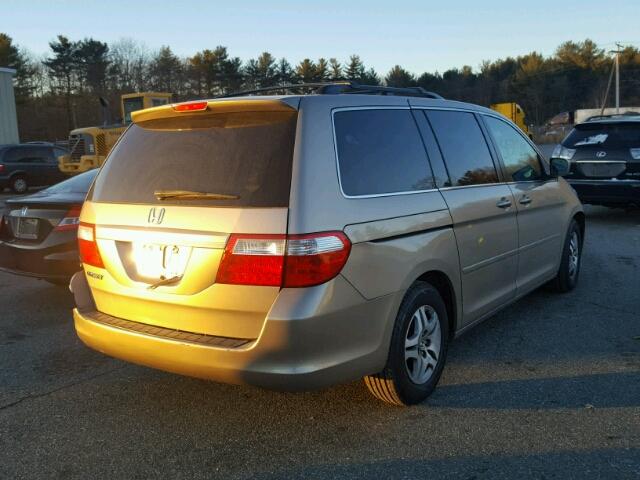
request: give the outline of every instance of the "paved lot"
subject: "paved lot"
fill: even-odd
[[[0,274],[0,478],[374,478],[640,478],[640,213],[591,208],[588,215],[588,233],[581,282],[576,291],[563,297],[539,290],[454,342],[440,387],[426,404],[408,409],[389,407],[371,398],[360,381],[314,393],[282,394],[246,387],[222,385],[173,375],[116,361],[85,348],[75,337],[70,316],[71,297],[65,290],[40,281]]]

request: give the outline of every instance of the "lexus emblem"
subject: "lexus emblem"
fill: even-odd
[[[156,208],[154,207],[150,209],[148,216],[148,223],[153,224],[161,224],[163,220],[165,213],[165,208]]]
[[[604,151],[600,151],[596,152],[596,157],[598,158],[602,158],[606,156],[608,154]]]

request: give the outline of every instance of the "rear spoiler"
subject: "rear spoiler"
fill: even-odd
[[[293,112],[297,110],[300,99],[297,97],[291,97],[278,99],[270,98],[251,98],[216,100],[207,100],[170,104],[132,112],[132,122],[135,123],[145,122],[151,120],[162,119],[176,117],[182,117],[186,115],[209,115],[218,113],[241,112]]]

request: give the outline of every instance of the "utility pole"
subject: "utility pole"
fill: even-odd
[[[618,43],[616,43],[616,47],[617,47],[615,60],[616,78],[616,91],[615,96],[616,114],[619,114],[620,102],[620,82],[619,61],[620,51],[621,45]]]

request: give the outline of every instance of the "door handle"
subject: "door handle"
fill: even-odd
[[[519,203],[523,205],[527,205],[531,203],[532,201],[532,200],[529,196],[525,195],[519,200]]]
[[[502,197],[497,203],[496,205],[497,207],[505,209],[510,207],[512,206],[512,202],[508,199],[506,197]]]

